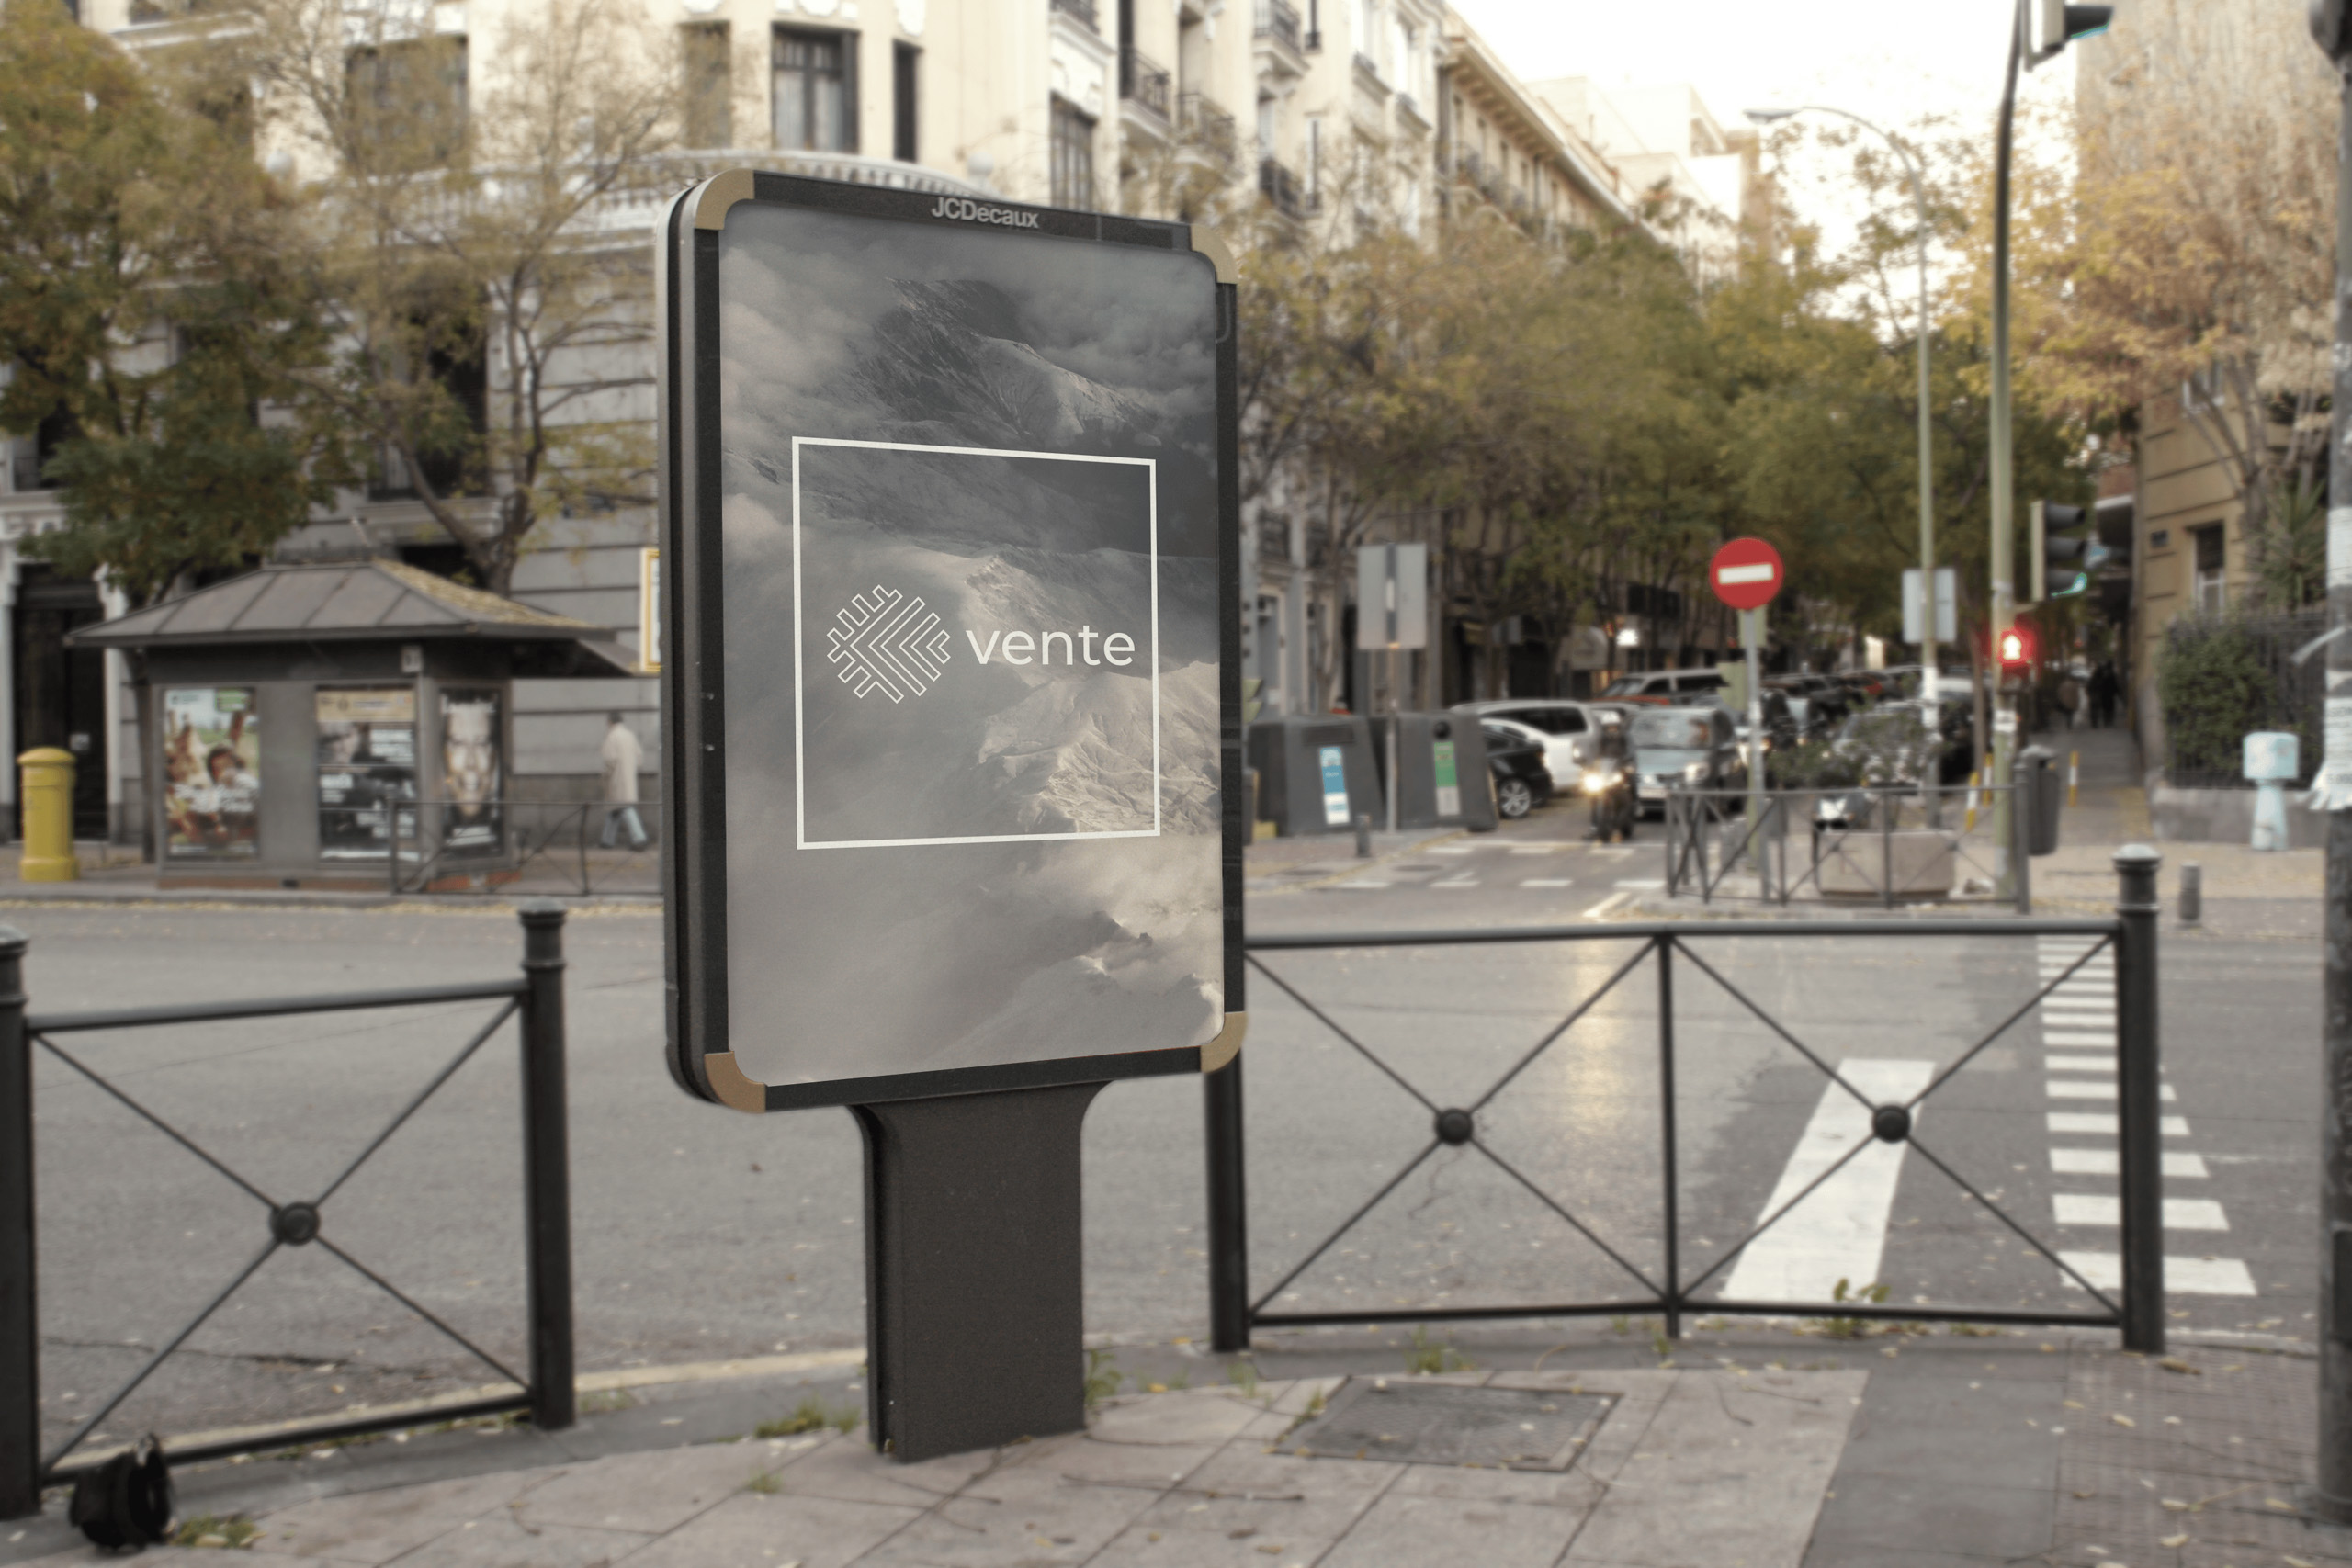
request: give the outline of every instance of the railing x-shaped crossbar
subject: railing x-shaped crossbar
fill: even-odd
[[[315,1425],[273,1427],[255,1436],[172,1446],[173,1458],[184,1461],[322,1440],[403,1426],[526,1410],[543,1427],[570,1425],[574,1406],[561,990],[560,908],[536,905],[522,911],[526,939],[523,974],[510,979],[372,992],[27,1017],[19,985],[25,938],[0,933],[0,1144],[22,1132],[23,1169],[11,1155],[0,1175],[0,1199],[12,1221],[20,1181],[26,1226],[19,1258],[9,1236],[0,1248],[0,1518],[40,1489],[96,1466],[103,1456],[68,1463],[76,1450],[281,1248],[316,1245],[487,1366],[517,1391],[414,1410],[381,1410]],[[32,1044],[40,1048],[264,1207],[267,1233],[261,1246],[200,1307],[48,1453],[39,1452],[36,1311],[30,1180]],[[503,1004],[313,1196],[282,1201],[58,1042],[57,1036],[151,1027],[479,1001]],[[325,1233],[324,1206],[503,1026],[519,1017],[523,1062],[526,1219],[531,1350],[529,1375],[515,1371]]]
[[[1235,1204],[1212,1202],[1212,1287],[1218,1338],[1246,1345],[1250,1327],[1658,1313],[1674,1337],[1686,1312],[2120,1327],[2128,1347],[2153,1349],[2163,1345],[2159,1099],[2155,1010],[2154,854],[2120,861],[2125,892],[2115,919],[1713,923],[1700,929],[1661,923],[1252,937],[1251,966],[1431,1115],[1432,1134],[1395,1174],[1266,1290],[1251,1296],[1246,1281],[1245,1217]],[[2122,1289],[2095,1282],[1917,1134],[1920,1106],[2105,953],[2116,960],[2122,1239]],[[1692,945],[1694,942],[1889,938],[2087,937],[2083,950],[1906,1099],[1880,1103],[1751,997]],[[2097,1311],[2033,1310],[1957,1303],[1892,1306],[1873,1302],[1696,1301],[1696,1292],[1876,1143],[1906,1144],[1986,1214],[2087,1293]],[[1675,978],[1679,954],[1854,1102],[1871,1130],[1692,1276],[1682,1274],[1676,1111]],[[1443,1147],[1474,1149],[1603,1254],[1642,1293],[1628,1299],[1520,1304],[1276,1312],[1270,1305]],[[1466,1106],[1442,1106],[1264,960],[1269,952],[1633,940],[1639,946]],[[1663,1279],[1634,1263],[1575,1212],[1479,1136],[1477,1115],[1622,985],[1646,958],[1657,964],[1661,1117]],[[1238,1135],[1218,1136],[1219,1096],[1210,1099],[1213,1157],[1238,1159]],[[1238,1193],[1243,1186],[1236,1170],[1211,1188]],[[1238,1113],[1238,1082],[1224,1098]]]

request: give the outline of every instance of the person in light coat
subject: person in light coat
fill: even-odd
[[[639,773],[642,759],[642,747],[619,713],[608,714],[608,728],[601,747],[604,802],[607,812],[600,839],[601,848],[613,849],[620,828],[626,827],[633,851],[643,851],[649,840],[638,811]]]

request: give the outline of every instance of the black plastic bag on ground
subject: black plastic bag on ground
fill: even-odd
[[[151,1435],[77,1480],[69,1505],[69,1520],[96,1545],[111,1550],[163,1544],[168,1540],[174,1514],[174,1489],[160,1441]]]

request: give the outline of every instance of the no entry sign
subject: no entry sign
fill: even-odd
[[[1724,544],[1711,560],[1710,581],[1717,598],[1727,606],[1744,611],[1761,608],[1776,596],[1785,578],[1781,559],[1772,546],[1758,537],[1741,537]]]

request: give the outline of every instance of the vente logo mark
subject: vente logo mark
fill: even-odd
[[[924,600],[877,584],[869,593],[854,595],[850,604],[837,613],[837,626],[828,630],[829,660],[836,666],[839,679],[860,698],[878,690],[895,704],[925,692],[939,681],[948,658],[950,638],[937,614],[927,612]]]

